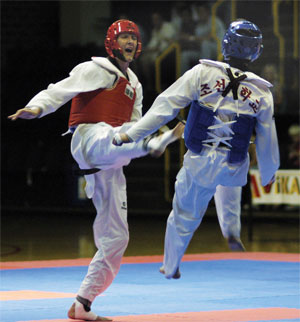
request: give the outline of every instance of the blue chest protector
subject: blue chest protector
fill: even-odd
[[[191,105],[185,127],[184,132],[184,138],[186,147],[190,150],[195,153],[200,153],[203,147],[202,141],[207,139],[208,135],[207,133],[208,127],[212,125],[214,121],[214,117],[215,113],[210,109],[203,105],[199,105],[198,101],[193,101]]]
[[[191,105],[184,132],[185,144],[188,149],[195,153],[200,153],[203,147],[203,143],[202,142],[208,138],[208,127],[214,124],[214,116],[218,114],[210,109],[203,105],[198,103],[198,101],[193,101]],[[237,121],[233,124],[231,128],[234,134],[231,140],[227,141],[231,146],[228,156],[228,162],[233,164],[241,162],[246,158],[250,142],[250,139],[254,129],[255,123],[255,118],[247,115],[236,115],[234,119]],[[228,94],[230,90],[232,91],[234,100],[238,100],[238,88],[241,81],[248,77],[245,74],[234,77],[230,68],[226,68],[227,73],[230,80],[229,83],[222,93],[223,98]]]
[[[198,101],[193,101],[191,105],[185,127],[184,134],[185,143],[186,147],[194,153],[200,153],[203,147],[202,141],[208,139],[208,127],[214,124],[214,118],[215,112],[203,105],[198,103]],[[255,124],[255,118],[245,115],[236,115],[235,118],[236,122],[231,127],[234,133],[233,138],[228,142],[232,146],[228,154],[228,163],[238,163],[242,161],[246,158],[251,137]]]
[[[238,121],[232,125],[232,129],[234,133],[233,138],[229,142],[232,147],[229,152],[228,161],[230,163],[238,163],[243,161],[247,156],[249,146],[250,142],[251,136],[254,130],[256,119],[253,117],[246,115],[241,115],[234,118]]]

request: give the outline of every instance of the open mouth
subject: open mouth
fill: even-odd
[[[132,53],[133,51],[134,50],[130,48],[126,48],[125,51],[128,53]]]

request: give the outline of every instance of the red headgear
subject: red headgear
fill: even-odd
[[[113,58],[119,57],[119,58],[123,56],[122,51],[117,41],[117,37],[122,33],[130,33],[134,34],[137,38],[137,46],[134,58],[136,58],[140,55],[142,48],[142,46],[140,34],[138,27],[135,23],[129,20],[122,19],[115,22],[108,28],[106,37],[105,42],[105,48],[109,56]]]

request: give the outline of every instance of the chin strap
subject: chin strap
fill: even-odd
[[[126,62],[126,60],[122,53],[118,50],[116,49],[114,49],[112,50],[114,57],[116,57],[123,61],[124,62]]]

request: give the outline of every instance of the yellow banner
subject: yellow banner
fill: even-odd
[[[250,171],[252,200],[252,204],[279,204],[300,205],[300,170],[278,170],[276,173],[276,179],[274,183],[270,186],[262,187],[260,178],[259,171],[260,170],[252,169]]]

